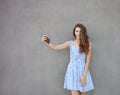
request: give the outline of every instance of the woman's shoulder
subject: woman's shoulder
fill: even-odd
[[[69,48],[71,45],[73,40],[68,40],[65,42],[68,46]]]
[[[89,48],[92,48],[92,43],[93,42],[89,41]]]
[[[92,45],[92,43],[93,42],[89,41],[89,45]]]

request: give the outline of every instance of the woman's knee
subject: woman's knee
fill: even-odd
[[[81,95],[80,92],[80,91],[75,90],[71,90],[71,95]]]
[[[86,92],[81,92],[81,95],[87,95]]]

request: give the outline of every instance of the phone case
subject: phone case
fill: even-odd
[[[50,40],[46,35],[47,39],[48,40],[45,40],[49,45],[50,41]]]

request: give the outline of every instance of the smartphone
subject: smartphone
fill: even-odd
[[[50,43],[50,39],[46,36],[44,37],[47,37],[47,40],[44,40],[49,44]]]

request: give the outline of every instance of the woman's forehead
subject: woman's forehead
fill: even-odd
[[[80,31],[82,29],[80,27],[76,27],[76,29],[74,29]]]

